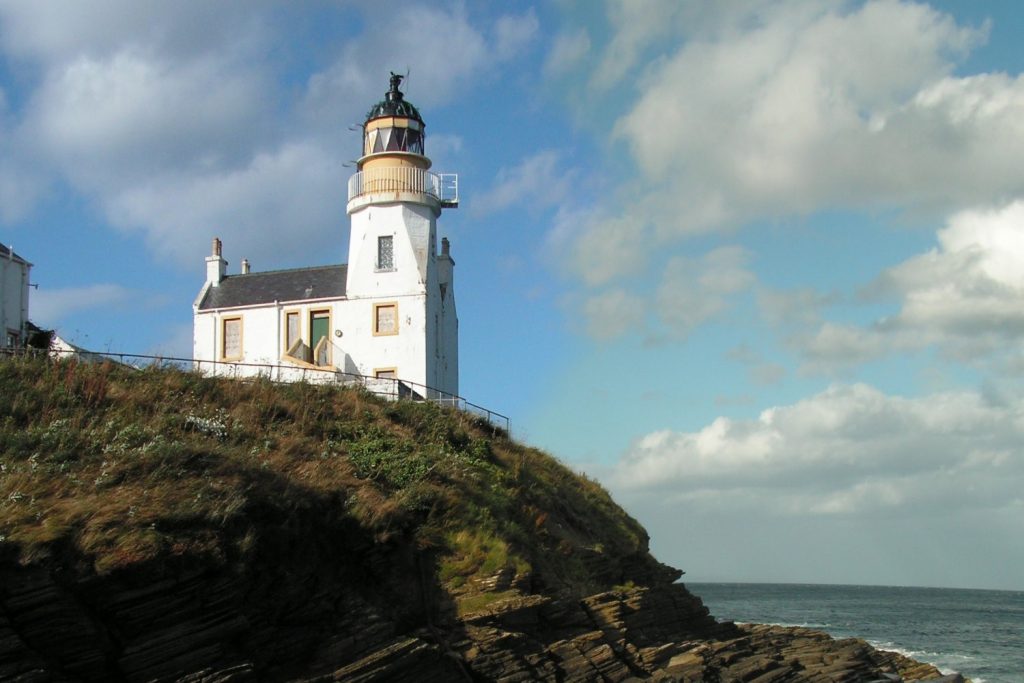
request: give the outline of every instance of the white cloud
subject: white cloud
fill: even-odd
[[[609,222],[648,226],[654,238],[643,248],[650,253],[688,235],[731,228],[756,216],[785,216],[832,208],[914,208],[940,213],[1024,194],[1024,173],[1018,161],[1024,154],[1024,78],[991,73],[959,78],[950,75],[959,59],[986,38],[986,30],[958,26],[952,18],[925,5],[881,0],[858,5],[793,3],[752,5],[744,11],[719,12],[728,20],[708,21],[709,33],[691,33],[682,43],[663,45],[663,56],[642,54],[643,39],[663,35],[672,18],[659,27],[642,18],[635,24],[617,22],[602,65],[593,76],[600,82],[617,82],[631,65],[648,58],[633,105],[616,123],[614,135],[628,146],[642,176],[578,232],[578,248],[611,258],[615,252],[594,251],[592,242],[605,240]],[[612,13],[643,14],[641,3],[627,3]],[[641,266],[643,257],[629,260]]]
[[[718,419],[697,432],[656,432],[639,439],[617,465],[612,481],[616,487],[695,506],[719,499],[725,505],[779,514],[864,514],[900,510],[901,514],[980,507],[1000,508],[1021,502],[1018,484],[1024,474],[1024,403],[990,404],[974,392],[938,394],[912,399],[886,395],[867,385],[838,386],[794,404],[765,410],[756,420]]]
[[[504,15],[498,18],[494,27],[494,48],[498,59],[505,61],[517,55],[528,45],[536,39],[540,26],[535,12],[532,8],[522,16]]]
[[[402,91],[410,93],[409,100],[419,107],[431,107],[446,103],[475,80],[514,56],[529,42],[536,31],[536,18],[531,12],[521,17],[503,16],[493,26],[493,45],[489,44],[484,31],[471,23],[465,12],[457,6],[447,9],[436,6],[411,5],[397,7],[386,13],[371,13],[366,31],[346,45],[331,66],[310,78],[303,107],[309,120],[327,128],[336,129],[340,122],[362,123],[367,104],[381,99],[387,88],[388,70],[409,74]],[[380,61],[383,54],[387,54],[386,64]]]
[[[644,323],[645,307],[643,300],[618,289],[614,289],[594,295],[585,302],[583,310],[587,323],[587,331],[593,337],[599,339],[610,339],[632,330],[641,329]]]
[[[151,299],[151,295],[145,295],[117,284],[104,283],[78,287],[51,289],[43,287],[30,294],[30,317],[37,324],[44,327],[55,327],[67,316],[91,309],[125,305],[135,300],[136,304],[143,299]]]
[[[634,66],[640,58],[644,48],[671,33],[677,26],[677,22],[684,10],[681,3],[674,0],[649,0],[645,2],[626,0],[613,0],[607,3],[608,22],[616,31],[604,51],[604,55],[593,76],[591,83],[594,88],[605,89],[618,83]]]
[[[343,184],[344,170],[335,158],[315,144],[294,142],[272,152],[260,153],[245,168],[207,173],[199,172],[153,176],[111,195],[106,202],[107,212],[113,224],[127,230],[143,230],[153,250],[185,263],[196,262],[205,251],[210,238],[216,235],[223,239],[229,260],[246,258],[269,266],[289,256],[309,253],[311,244],[337,244],[334,256],[324,255],[326,262],[343,262],[345,256],[339,216],[343,216],[346,197],[339,189]]]
[[[204,0],[181,0],[171,3],[154,0],[93,0],[86,3],[75,0],[48,0],[44,2],[24,2],[17,0],[0,0],[0,43],[4,50],[19,57],[55,63],[84,57],[101,58],[125,48],[153,48],[165,54],[185,55],[238,41],[243,36],[248,39],[260,34],[263,11],[271,2],[254,0],[244,3],[211,3]]]
[[[949,219],[947,226],[938,232],[938,246],[885,271],[866,291],[869,296],[895,295],[901,303],[897,313],[865,327],[827,322],[812,335],[800,341],[808,369],[817,370],[854,365],[894,352],[916,350],[935,345],[947,355],[966,362],[995,363],[1004,370],[1011,369],[1019,356],[1018,349],[1024,341],[1024,202],[1020,200],[998,208],[960,211]]]
[[[258,75],[219,58],[171,62],[130,51],[122,51],[102,60],[82,57],[53,70],[33,97],[25,133],[33,137],[63,171],[87,189],[107,191],[150,174],[185,168],[216,168],[245,162],[250,149],[261,140],[260,130],[266,108],[262,103],[267,87]]]
[[[729,350],[726,357],[747,367],[748,374],[752,382],[759,385],[767,385],[776,384],[784,378],[787,372],[785,367],[778,363],[766,361],[760,352],[747,344],[743,343]]]
[[[669,329],[673,337],[684,338],[696,327],[722,314],[730,307],[733,296],[750,288],[755,283],[755,276],[746,268],[750,254],[740,246],[718,247],[697,260],[681,257],[673,257],[666,267],[658,293],[658,310],[661,320]]]
[[[578,68],[591,49],[591,41],[588,33],[585,28],[581,27],[572,31],[559,33],[555,38],[543,65],[543,72],[546,77],[552,78],[564,76]]]
[[[575,175],[573,171],[566,169],[559,152],[552,150],[543,150],[523,159],[517,166],[499,169],[493,186],[477,195],[471,206],[473,212],[479,216],[513,207],[521,211],[551,206],[562,202],[571,190]]]
[[[29,164],[21,160],[14,160],[9,156],[4,159],[0,159],[0,222],[7,223],[13,223],[26,216],[44,193],[46,188],[44,180],[33,170]],[[4,154],[4,145],[0,144],[0,155]]]

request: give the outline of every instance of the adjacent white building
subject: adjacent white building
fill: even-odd
[[[457,177],[430,172],[431,161],[424,155],[425,125],[418,111],[400,92],[401,76],[393,75],[385,98],[371,109],[365,120],[362,155],[349,182],[347,211],[351,224],[347,264],[253,273],[243,259],[240,273],[229,275],[221,241],[215,238],[211,255],[206,258],[206,281],[194,303],[194,360],[203,372],[249,375],[271,373],[278,377],[315,379],[331,375],[314,370],[402,381],[401,388],[423,395],[458,396],[458,331],[453,284],[453,265],[447,238],[438,246],[436,222],[443,208],[457,207]],[[223,365],[204,361],[253,365]]]
[[[0,344],[6,348],[19,347],[24,345],[27,335],[29,296],[29,275],[32,264],[15,253],[11,247],[0,245],[0,309],[0,332],[4,333]]]

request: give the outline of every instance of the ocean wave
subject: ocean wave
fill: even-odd
[[[893,652],[937,667],[943,675],[947,675],[960,672],[957,664],[973,661],[976,657],[963,653],[951,652],[935,652],[924,650],[917,650],[901,647],[895,643],[886,641],[867,640],[869,644],[878,649]],[[982,683],[983,679],[973,678],[974,683]]]

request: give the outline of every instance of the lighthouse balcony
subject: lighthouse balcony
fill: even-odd
[[[348,190],[348,208],[349,212],[368,203],[380,201],[409,201],[432,204],[442,208],[457,208],[458,202],[458,174],[440,174],[409,166],[388,166],[365,169],[356,173],[349,179]]]

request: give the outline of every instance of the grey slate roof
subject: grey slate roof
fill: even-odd
[[[0,258],[9,259],[26,264],[31,265],[27,260],[20,256],[9,247],[0,244]]]
[[[309,299],[342,298],[346,292],[347,264],[252,273],[226,276],[216,287],[210,287],[199,306],[199,310],[205,310],[281,302],[290,302]]]

